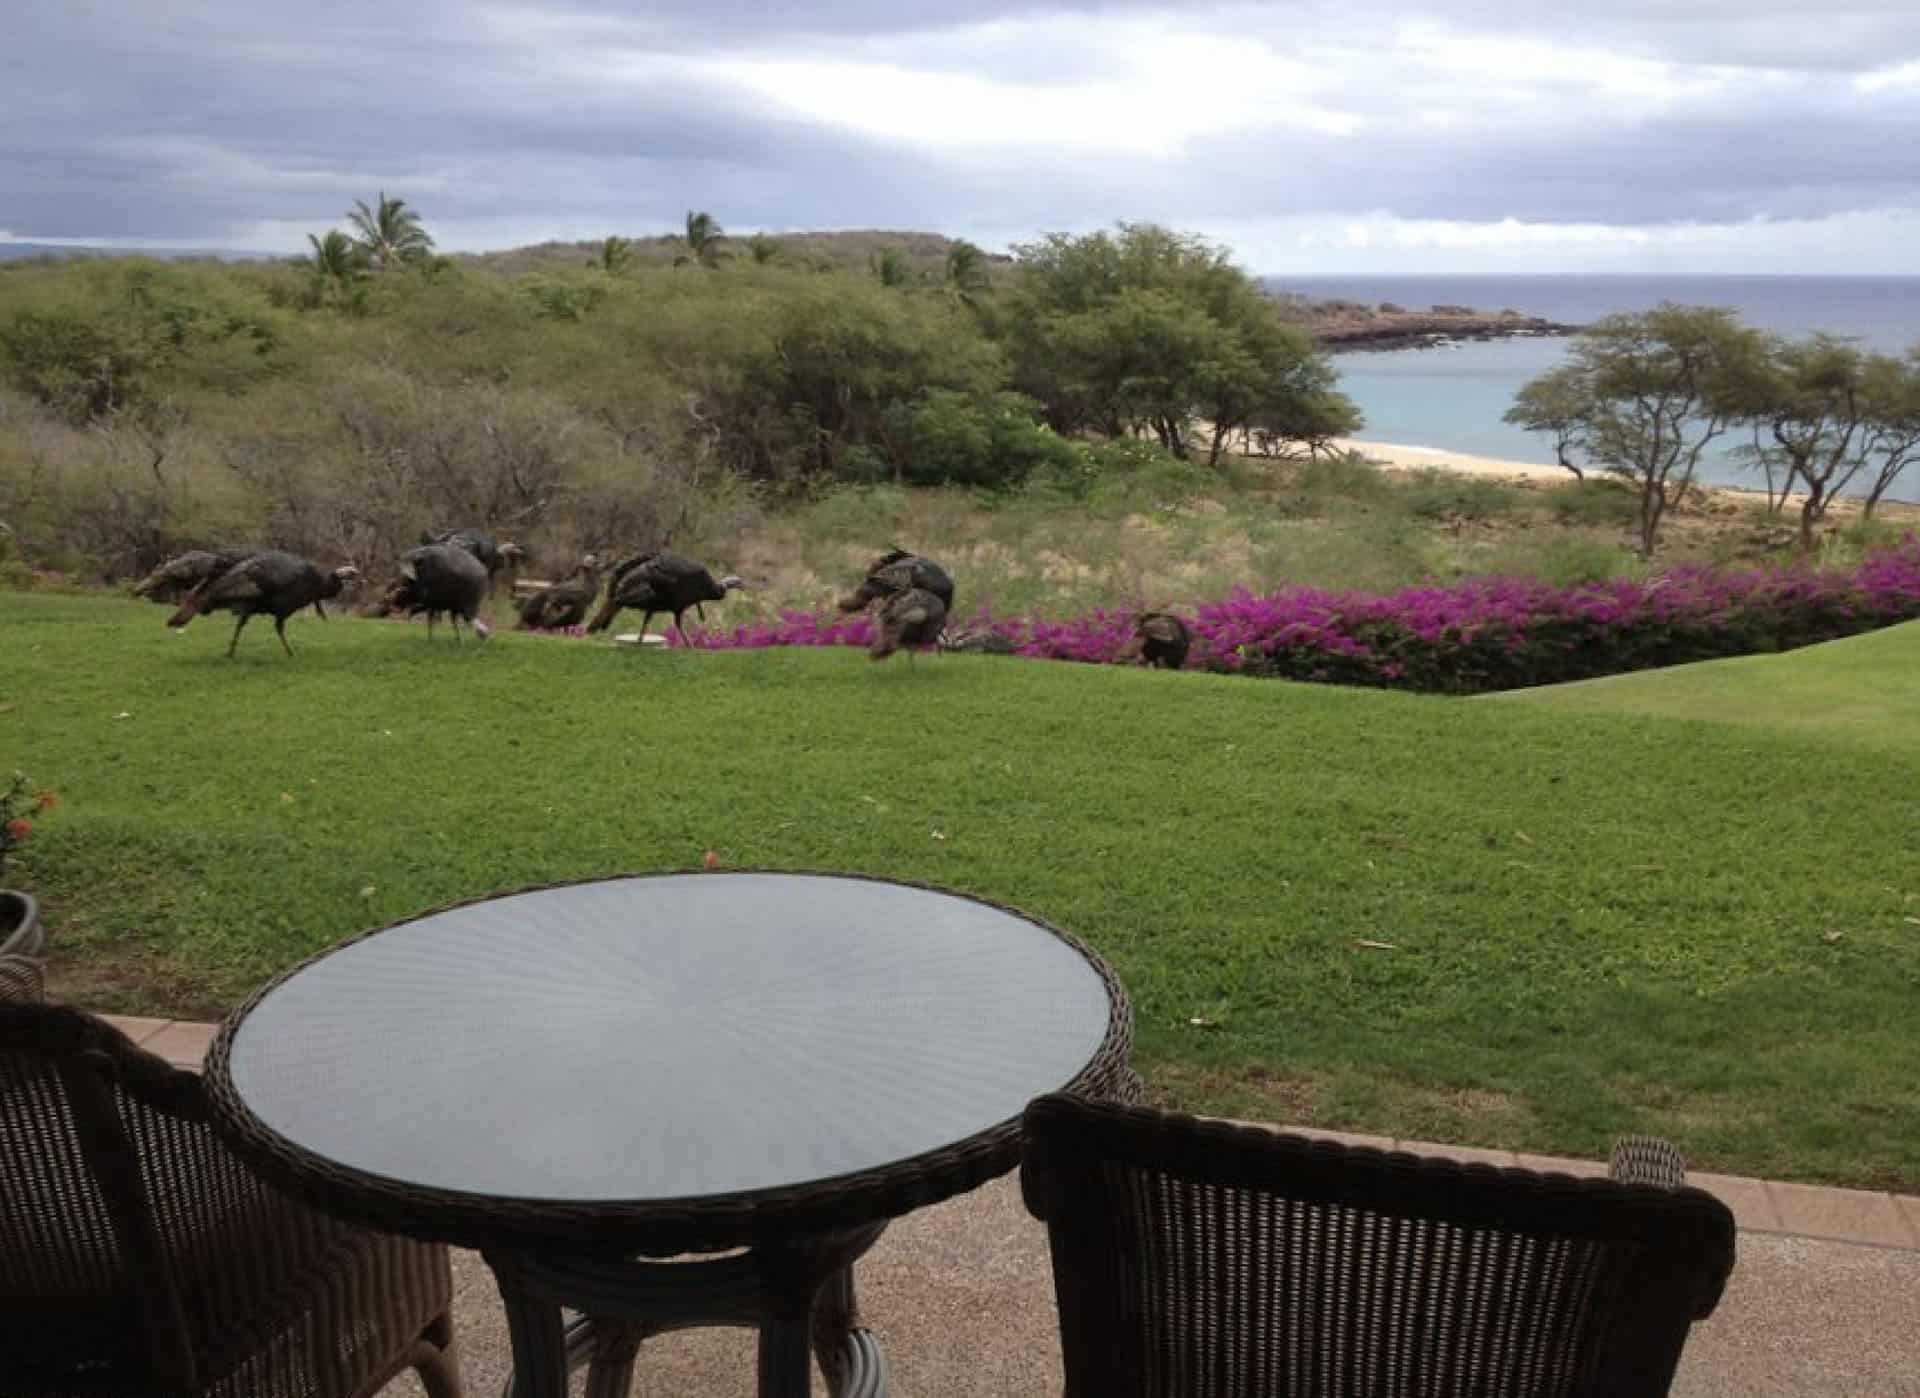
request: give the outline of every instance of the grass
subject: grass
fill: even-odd
[[[1630,516],[1618,512],[1626,493],[1606,483],[1516,481],[1388,470],[1349,457],[1297,462],[1229,457],[1223,469],[1144,470],[1103,479],[1084,499],[1042,486],[992,496],[956,489],[837,487],[795,506],[735,519],[687,545],[756,582],[755,592],[728,604],[731,617],[821,604],[891,539],[941,559],[963,580],[962,616],[985,604],[996,613],[1066,615],[1123,602],[1187,608],[1222,597],[1241,584],[1260,592],[1286,584],[1386,592],[1412,584],[1476,574],[1509,573],[1572,583],[1643,569],[1628,547]],[[1749,547],[1750,525],[1690,508],[1675,520],[1662,560],[1758,561],[1766,552]]]
[[[952,656],[875,668],[858,652],[629,653],[586,642],[507,635],[461,653],[407,626],[350,620],[293,623],[294,660],[253,627],[230,664],[219,620],[170,636],[156,608],[115,598],[0,594],[0,771],[18,764],[63,797],[9,870],[49,905],[59,991],[123,1009],[211,1012],[312,949],[453,898],[561,878],[696,865],[710,848],[729,865],[849,870],[927,880],[1002,898],[1083,935],[1111,961],[1134,997],[1143,1068],[1164,1097],[1194,1108],[1474,1144],[1593,1156],[1626,1130],[1671,1135],[1700,1167],[1913,1190],[1920,1182],[1915,994],[1920,989],[1919,732],[1889,705],[1870,721],[1802,725],[1785,674],[1838,708],[1914,688],[1915,628],[1734,666],[1743,703],[1775,705],[1752,722],[1675,722],[1659,683],[1700,691],[1714,666],[1579,690],[1595,699],[1462,701],[1208,676]]]
[[[1576,713],[1629,713],[1789,732],[1817,741],[1910,754],[1920,747],[1920,621],[1775,656],[1754,656],[1609,677],[1492,697]]]

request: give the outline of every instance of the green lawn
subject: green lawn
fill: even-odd
[[[1579,686],[1568,699],[1461,701],[1230,678],[951,656],[874,668],[859,652],[627,653],[599,643],[506,635],[460,653],[415,627],[350,620],[295,622],[293,661],[256,625],[230,664],[222,618],[171,636],[157,607],[115,599],[0,593],[0,773],[17,764],[63,796],[11,870],[52,908],[57,989],[122,1009],[209,1010],[318,946],[453,898],[540,881],[696,864],[710,847],[729,864],[863,871],[945,883],[1015,903],[1082,935],[1110,959],[1134,995],[1144,1069],[1166,1097],[1198,1108],[1478,1144],[1592,1155],[1629,1129],[1669,1134],[1704,1168],[1915,1189],[1920,1183],[1920,857],[1920,732],[1910,721],[1920,631],[1911,628],[1778,658]],[[1769,722],[1682,722],[1611,707],[1693,711],[1663,683],[1720,719],[1768,705]],[[1849,718],[1803,731],[1801,693]]]
[[[1920,749],[1920,621],[1776,656],[1755,656],[1617,676],[1491,697],[1493,702],[1535,702],[1578,713],[1630,713],[1757,726],[1847,745],[1911,754]]]

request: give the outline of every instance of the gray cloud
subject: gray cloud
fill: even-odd
[[[1410,219],[1628,224],[1796,219],[1920,206],[1920,83],[1859,91],[1851,76],[1920,57],[1920,10],[1905,4],[1835,4],[1813,13],[1777,0],[1695,0],[1604,9],[1561,0],[1523,7],[1468,0],[1435,19],[1386,0],[1158,11],[1146,4],[837,0],[771,22],[750,0],[549,6],[347,0],[322,12],[280,1],[183,7],[157,0],[28,8],[0,59],[0,229],[21,237],[297,241],[296,227],[325,228],[378,187],[405,194],[437,226],[484,230],[483,239],[664,228],[689,207],[710,208],[731,226],[1041,230],[1151,217],[1185,227],[1379,211]],[[1258,40],[1309,65],[1315,102],[1363,120],[1352,135],[1259,116],[1160,151],[1077,144],[1036,128],[1005,148],[916,147],[880,122],[838,126],[713,67],[708,58],[854,61],[1048,87],[1136,81],[1139,55],[1102,42],[1116,32],[1151,36],[1174,26],[1224,39]],[[1572,53],[1567,75],[1514,72],[1510,97],[1489,76],[1422,58],[1424,41],[1511,53]],[[1625,72],[1621,91],[1585,84],[1581,58],[1673,65]],[[1742,69],[1731,78],[1694,72],[1698,64]]]

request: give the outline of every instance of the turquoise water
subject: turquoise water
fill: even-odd
[[[1340,297],[1370,304],[1391,302],[1412,310],[1453,303],[1488,310],[1510,309],[1580,325],[1610,313],[1648,309],[1664,301],[1733,307],[1749,324],[1788,335],[1827,330],[1881,352],[1901,352],[1920,341],[1920,278],[1764,277],[1382,277],[1378,278],[1267,278],[1267,286],[1319,298]],[[1432,447],[1549,465],[1554,464],[1551,440],[1501,422],[1519,386],[1562,360],[1567,342],[1558,338],[1474,342],[1437,349],[1350,353],[1336,356],[1343,387],[1366,415],[1361,439]],[[1737,442],[1725,438],[1702,464],[1702,478],[1719,483],[1757,485],[1759,477],[1726,454]],[[1903,479],[1895,494],[1920,498],[1920,479]]]

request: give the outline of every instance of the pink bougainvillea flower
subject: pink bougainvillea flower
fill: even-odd
[[[27,839],[32,827],[30,822],[24,818],[15,818],[7,823],[6,829],[9,837],[15,843],[21,842]]]

